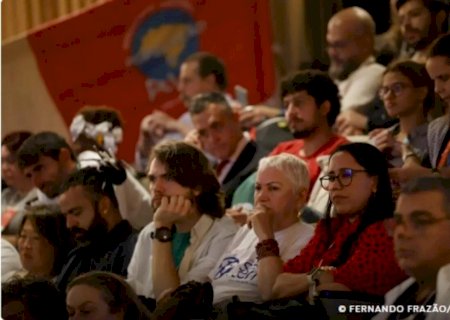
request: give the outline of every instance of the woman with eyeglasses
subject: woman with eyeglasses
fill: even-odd
[[[401,167],[405,158],[414,155],[422,159],[425,158],[427,146],[427,115],[429,111],[434,105],[434,98],[433,83],[428,74],[424,65],[413,61],[401,61],[388,66],[383,75],[382,84],[379,93],[389,116],[399,119],[399,123],[387,129],[376,129],[370,132],[369,136],[374,145],[385,154],[391,167]]]
[[[405,278],[395,259],[392,238],[387,232],[385,219],[392,218],[394,207],[387,163],[383,154],[373,146],[365,143],[353,143],[340,146],[330,157],[328,171],[320,180],[322,187],[329,192],[330,201],[325,218],[318,223],[313,237],[299,255],[283,265],[275,250],[259,261],[259,268],[265,268],[267,277],[258,279],[260,288],[268,288],[262,295],[271,299],[288,297],[310,292],[323,290],[352,291],[381,296]]]

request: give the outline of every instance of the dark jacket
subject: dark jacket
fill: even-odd
[[[113,228],[101,242],[94,242],[87,245],[77,247],[70,252],[63,267],[61,272],[56,279],[56,283],[59,289],[64,292],[69,282],[77,276],[92,270],[111,272],[125,277],[127,274],[127,268],[132,256],[137,239],[138,233],[131,226],[128,221],[123,220]]]
[[[266,155],[266,151],[261,148],[254,142],[250,140],[240,154],[230,170],[226,176],[222,183],[222,189],[225,194],[225,202],[227,208],[231,206],[232,202],[233,193],[242,182],[252,173],[257,170],[258,163],[260,159]]]

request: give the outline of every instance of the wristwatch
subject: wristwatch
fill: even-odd
[[[169,242],[173,240],[173,233],[171,229],[172,228],[164,227],[159,227],[152,231],[150,235],[151,239],[156,239],[161,242]]]

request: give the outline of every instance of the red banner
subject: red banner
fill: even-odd
[[[29,35],[28,39],[36,58],[40,72],[51,96],[68,125],[75,114],[83,105],[108,105],[120,110],[125,121],[124,140],[120,147],[119,156],[130,161],[133,157],[140,119],[166,102],[177,97],[176,86],[177,71],[182,61],[190,54],[196,51],[208,51],[221,57],[226,65],[230,82],[229,91],[236,83],[248,89],[250,104],[267,99],[273,94],[275,86],[274,65],[271,47],[272,43],[269,1],[247,0],[221,0],[215,1],[197,0],[183,1],[115,0],[101,4],[70,18],[51,25]],[[180,115],[184,110],[180,103],[166,111],[174,116]]]

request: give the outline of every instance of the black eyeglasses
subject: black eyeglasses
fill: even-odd
[[[437,218],[429,215],[429,213],[416,212],[411,214],[409,218],[405,219],[400,213],[394,213],[394,219],[393,217],[394,224],[394,228],[401,226],[405,226],[406,224],[410,225],[413,230],[417,232],[423,231],[425,229],[430,226],[450,219],[449,217],[445,217]]]
[[[401,95],[405,89],[411,87],[411,86],[405,83],[399,82],[393,84],[390,86],[384,86],[379,89],[379,94],[380,98],[382,98],[386,97],[389,93],[390,91],[396,97]]]
[[[366,170],[362,170],[347,168],[343,168],[339,170],[337,174],[329,174],[324,176],[320,178],[320,181],[322,188],[328,191],[330,190],[330,184],[335,181],[337,180],[342,188],[350,185],[353,177],[356,173],[367,172]]]

